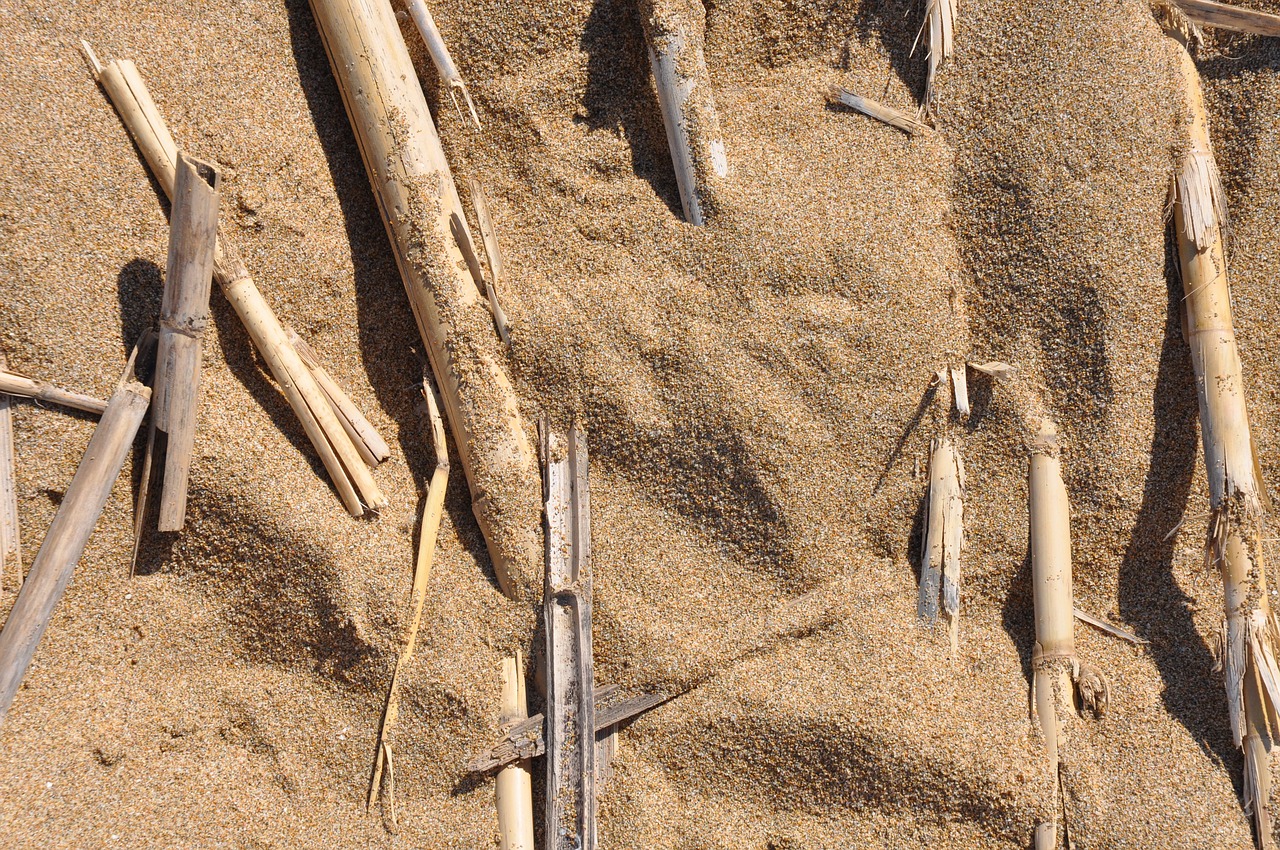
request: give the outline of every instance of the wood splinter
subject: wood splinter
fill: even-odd
[[[829,90],[829,98],[860,113],[900,130],[909,136],[927,130],[928,126],[917,117],[858,95],[846,88],[832,85]]]
[[[152,390],[136,380],[134,370],[138,353],[136,348],[117,389],[109,401],[60,504],[0,635],[0,723],[7,714],[56,606],[63,594],[116,481],[150,403]]]

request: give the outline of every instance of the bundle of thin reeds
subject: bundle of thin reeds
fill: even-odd
[[[225,233],[220,231],[216,249],[214,277],[225,297],[232,305],[281,388],[325,466],[345,507],[355,517],[388,504],[343,426],[333,412],[324,393],[289,341],[283,328],[262,295]],[[102,65],[86,42],[81,44],[97,79],[108,95],[166,195],[172,199],[176,177],[177,147],[133,62],[119,59]]]
[[[64,592],[122,467],[150,403],[151,391],[132,376],[135,359],[131,358],[125,374],[103,413],[74,476],[69,485],[0,635],[0,722],[6,716],[57,604]]]
[[[449,166],[403,39],[388,0],[311,0],[311,6],[359,146],[437,382],[470,488],[474,513],[486,540],[500,587],[510,597],[521,597],[536,587],[538,512],[536,458],[521,422],[517,397],[500,363],[501,353],[475,286],[461,276],[464,255],[451,231],[457,216],[465,233],[465,217]]]
[[[291,329],[286,328],[289,341],[310,371],[329,402],[332,409],[365,462],[372,470],[390,457],[390,448],[373,426],[348,396],[321,365],[314,349]]]
[[[703,225],[713,197],[714,179],[724,179],[728,173],[727,158],[704,52],[706,12],[702,4],[693,0],[640,0],[640,11],[653,74],[685,218],[690,224]]]
[[[1181,71],[1188,97],[1190,144],[1174,180],[1174,221],[1184,288],[1184,329],[1196,378],[1205,464],[1209,479],[1211,517],[1205,555],[1206,563],[1219,569],[1224,588],[1225,616],[1221,634],[1221,658],[1234,743],[1243,751],[1246,809],[1252,813],[1258,847],[1271,846],[1271,787],[1270,748],[1280,730],[1280,665],[1280,623],[1270,608],[1262,546],[1264,513],[1268,505],[1246,411],[1242,370],[1235,336],[1225,251],[1226,214],[1212,150],[1199,75],[1181,32],[1170,32],[1181,46]]]

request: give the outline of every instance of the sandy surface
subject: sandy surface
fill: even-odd
[[[970,421],[952,426],[927,388],[933,370],[966,357],[1014,362],[1063,428],[1074,523],[1077,603],[1150,639],[1144,651],[1079,626],[1079,651],[1111,677],[1113,706],[1105,720],[1073,723],[1065,766],[1072,840],[1081,848],[1249,846],[1220,678],[1212,669],[1222,590],[1200,562],[1206,495],[1189,361],[1180,334],[1163,210],[1184,120],[1173,49],[1142,0],[1082,6],[1066,0],[974,0],[961,4],[955,58],[938,79],[938,130],[913,138],[823,102],[832,82],[905,109],[923,92],[922,56],[908,57],[920,10],[910,2],[714,2],[709,12],[707,53],[732,170],[709,228],[684,226],[636,12],[625,0],[441,1],[431,5],[487,124],[478,135],[443,96],[416,37],[405,29],[455,173],[487,184],[512,275],[504,300],[514,336],[508,365],[528,416],[581,417],[592,449],[597,682],[690,691],[628,727],[600,808],[602,846],[626,848],[1026,847],[1050,792],[1043,747],[1027,708],[1031,626],[1023,432],[1014,400],[974,374]],[[394,448],[376,477],[392,504],[376,521],[351,520],[228,304],[214,292],[187,531],[148,543],[138,579],[127,579],[132,491],[122,476],[0,734],[0,843],[7,847],[492,847],[497,842],[491,780],[464,776],[463,759],[493,735],[502,656],[530,647],[537,611],[499,595],[459,471],[452,477],[418,653],[405,675],[395,748],[399,828],[363,805],[383,698],[407,612],[418,510],[433,457],[416,390],[423,353],[341,102],[305,1],[0,3],[0,346],[14,368],[106,397],[132,343],[158,311],[168,225],[157,187],[74,47],[85,36],[103,56],[135,59],[181,147],[226,166],[224,217],[268,300],[312,345]],[[1280,227],[1280,47],[1239,35],[1212,39],[1199,55],[1234,226],[1230,263],[1251,414],[1265,474],[1280,469],[1278,231]],[[929,440],[949,426],[964,449],[969,484],[961,656],[914,622],[920,508]],[[91,433],[93,420],[24,404],[16,415],[21,525],[29,564]],[[11,575],[0,593],[1,614],[17,592]]]

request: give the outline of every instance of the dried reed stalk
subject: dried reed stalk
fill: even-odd
[[[468,181],[472,200],[480,226],[490,270],[490,277],[485,280],[485,288],[496,329],[503,343],[510,345],[510,336],[506,316],[501,307],[497,293],[500,287],[505,286],[505,271],[501,250],[497,239],[496,230],[488,206],[488,201],[482,184],[474,178]]]
[[[848,89],[832,85],[829,91],[829,98],[846,106],[861,114],[865,115],[900,130],[909,135],[926,130],[928,126],[917,117],[858,95]]]
[[[1219,568],[1224,588],[1225,612],[1221,656],[1234,743],[1243,751],[1245,806],[1253,815],[1257,846],[1271,847],[1271,775],[1269,753],[1276,734],[1280,733],[1280,674],[1276,657],[1280,643],[1280,625],[1270,608],[1261,540],[1267,501],[1246,411],[1243,375],[1235,337],[1224,243],[1224,216],[1199,76],[1181,35],[1173,34],[1182,47],[1181,62],[1190,115],[1190,145],[1175,181],[1174,227],[1177,236],[1184,292],[1184,329],[1196,377],[1205,465],[1209,478],[1211,515],[1205,561]]]
[[[701,3],[694,0],[640,0],[640,9],[652,69],[684,213],[687,222],[699,226],[704,224],[715,179],[727,177],[727,159],[704,53],[705,11]]]
[[[518,401],[500,362],[501,354],[475,287],[459,274],[465,259],[450,230],[454,214],[466,221],[453,179],[389,0],[311,0],[311,7],[354,130],[440,392],[471,492],[474,512],[486,540],[500,586],[507,595],[517,599],[536,585],[538,512],[536,457],[521,423]]]
[[[457,100],[457,92],[461,92],[477,129],[482,129],[480,120],[465,83],[455,65],[440,32],[423,0],[406,0],[406,5],[425,43],[431,59],[443,81],[447,84],[456,109],[460,110]]]
[[[587,448],[584,434],[575,425],[564,438],[544,426],[542,432],[545,471],[546,567],[544,609],[547,655],[547,791],[544,850],[592,850],[596,847],[595,714],[591,628],[592,592],[590,549],[590,508]]]
[[[329,402],[332,409],[366,464],[373,469],[389,458],[391,449],[350,398],[320,364],[318,356],[311,346],[291,329],[286,327],[288,339],[310,371]]]
[[[1138,646],[1146,645],[1150,642],[1129,631],[1088,613],[1075,606],[1073,613],[1076,619],[1110,635]]]
[[[402,649],[397,659],[387,696],[379,732],[377,749],[367,805],[372,808],[382,787],[382,775],[385,762],[388,774],[389,800],[392,824],[396,821],[392,767],[392,750],[388,737],[398,717],[398,687],[401,670],[413,655],[420,626],[426,588],[430,575],[440,526],[449,470],[444,426],[434,390],[425,379],[421,389],[429,412],[436,463],[424,502],[419,543],[410,598],[412,616]]]
[[[213,276],[244,325],[257,350],[261,353],[320,457],[346,509],[354,516],[363,516],[366,506],[374,511],[388,504],[315,380],[287,339],[285,332],[223,231],[219,233]],[[103,67],[87,43],[81,43],[97,81],[102,85],[166,195],[173,198],[177,148],[133,61],[115,60]]]
[[[0,395],[0,590],[3,590],[4,574],[11,569],[17,573],[19,585],[22,579],[20,540],[20,529],[17,510],[16,469],[12,422],[12,401],[9,395]],[[6,358],[0,353],[0,370],[7,366]]]
[[[929,51],[925,94],[921,110],[922,115],[928,116],[934,114],[936,75],[943,62],[954,54],[954,28],[956,16],[956,0],[927,0],[925,15],[922,30],[929,30]]]
[[[105,411],[107,403],[102,400],[85,395],[60,389],[42,381],[37,380],[0,368],[0,393],[10,396],[19,396],[62,406],[98,415]]]
[[[221,175],[214,165],[179,153],[171,215],[170,239],[162,303],[155,375],[153,381],[154,395],[137,517],[144,516],[154,456],[158,455],[163,473],[158,523],[158,531],[180,531],[184,524],[191,461],[194,443],[203,334],[208,322],[213,266],[216,246]]]
[[[1030,535],[1036,642],[1033,651],[1033,703],[1043,731],[1055,792],[1053,806],[1055,821],[1039,826],[1036,837],[1037,848],[1048,835],[1057,847],[1057,815],[1062,807],[1060,749],[1065,740],[1065,720],[1077,715],[1077,700],[1097,716],[1104,712],[1109,695],[1107,685],[1097,668],[1081,663],[1075,651],[1068,495],[1062,476],[1060,443],[1055,425],[1045,417],[1035,438],[1030,441],[1029,490]]]
[[[1273,37],[1280,37],[1280,16],[1211,0],[1173,0],[1192,22],[1199,25]]]
[[[0,722],[5,718],[55,607],[62,596],[121,470],[150,402],[151,390],[132,377],[135,359],[131,357],[125,374],[103,413],[38,552],[0,635]]]
[[[925,541],[917,615],[931,622],[938,617],[940,597],[947,622],[953,656],[958,652],[958,617],[959,613],[961,553],[963,549],[963,509],[964,475],[963,462],[954,443],[949,437],[943,436],[932,440],[929,469],[930,474]]]
[[[514,762],[502,768],[497,775],[495,793],[499,827],[501,850],[535,850],[529,759]],[[522,655],[517,651],[516,657],[503,660],[502,708],[499,720],[504,728],[528,719],[527,702]]]

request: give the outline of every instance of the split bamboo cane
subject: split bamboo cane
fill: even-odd
[[[0,591],[3,587],[5,573],[10,570],[16,571],[19,586],[22,579],[20,544],[20,531],[17,509],[16,468],[12,421],[12,401],[9,395],[0,393]],[[0,353],[0,370],[7,366],[6,358]]]
[[[415,648],[425,599],[425,590],[430,577],[441,520],[449,470],[444,426],[434,389],[424,380],[422,393],[427,404],[437,463],[431,478],[423,508],[419,543],[410,597],[412,616],[403,647],[397,659],[384,708],[367,805],[372,807],[382,786],[381,780],[385,763],[388,775],[389,801],[392,824],[396,821],[394,793],[392,749],[388,738],[398,717],[398,688],[401,671],[411,658]]]
[[[932,440],[929,469],[930,475],[925,546],[917,614],[930,622],[938,618],[940,597],[943,614],[946,618],[953,656],[958,652],[958,623],[959,615],[961,554],[963,547],[963,500],[964,478],[963,462],[952,439],[944,436]]]
[[[161,532],[180,531],[184,525],[190,469],[194,444],[203,335],[207,324],[217,232],[221,174],[213,165],[179,153],[176,165],[176,179],[171,216],[170,240],[161,310],[159,338],[153,390],[154,395],[143,478],[148,482],[155,451],[163,471],[158,527]],[[140,490],[138,516],[145,514],[147,483]]]
[[[98,415],[105,411],[107,402],[85,395],[60,389],[42,381],[37,380],[0,368],[0,393],[10,396],[18,396],[54,404]]]
[[[539,509],[537,462],[520,419],[518,401],[500,362],[501,353],[475,286],[462,277],[463,255],[450,230],[452,216],[465,217],[444,152],[388,0],[311,0],[311,7],[348,113],[437,382],[472,495],[473,510],[488,546],[500,587],[512,599],[527,595],[537,586]]]
[[[366,506],[374,511],[388,504],[316,381],[288,340],[284,330],[223,231],[219,233],[213,275],[273,374],[325,466],[346,509],[354,516],[363,516]],[[176,145],[133,62],[119,59],[102,66],[87,43],[81,43],[98,83],[102,85],[166,195],[172,198],[175,180]]]
[[[106,407],[59,507],[0,635],[0,723],[6,716],[55,607],[62,596],[121,470],[150,402],[151,390],[133,378],[134,358],[131,358],[125,376]]]
[[[954,28],[956,16],[956,0],[927,0],[923,29],[929,30],[929,47],[925,95],[921,110],[922,115],[928,116],[934,113],[936,94],[935,90],[936,74],[943,63],[954,54]]]
[[[524,759],[507,765],[500,770],[497,777],[495,791],[501,850],[535,850],[531,788],[530,760]],[[516,656],[503,661],[502,709],[499,720],[504,727],[528,720],[527,701],[522,658],[518,650]]]
[[[425,43],[431,59],[443,81],[448,85],[455,107],[459,109],[456,93],[460,91],[467,104],[471,116],[478,130],[482,129],[480,120],[466,85],[451,56],[424,0],[406,0],[407,7]]]
[[[288,339],[311,372],[317,383],[323,391],[339,421],[366,463],[372,470],[390,457],[390,448],[373,426],[348,396],[321,365],[317,354],[306,342],[291,329],[286,328]]]
[[[1245,808],[1253,814],[1257,847],[1271,847],[1270,750],[1280,727],[1280,668],[1276,667],[1280,626],[1269,605],[1261,538],[1267,501],[1247,416],[1242,370],[1235,337],[1224,243],[1225,217],[1198,73],[1181,34],[1170,32],[1181,46],[1181,70],[1188,98],[1190,145],[1175,179],[1174,227],[1177,236],[1184,292],[1184,329],[1196,378],[1205,465],[1209,478],[1211,516],[1205,560],[1219,569],[1224,587],[1225,619],[1222,628],[1221,658],[1233,737],[1244,756]]]
[[[697,0],[640,0],[640,10],[652,68],[685,218],[689,223],[702,226],[713,200],[714,180],[726,178],[728,170],[726,153],[704,53],[705,9]]]

